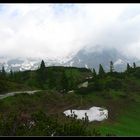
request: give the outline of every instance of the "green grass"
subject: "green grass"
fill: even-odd
[[[57,113],[62,114],[63,111],[71,108],[74,109],[87,109],[92,106],[96,106],[103,107],[107,108],[109,112],[109,117],[108,119],[101,122],[93,122],[89,124],[88,129],[92,129],[95,128],[101,131],[102,135],[106,135],[108,133],[114,134],[118,136],[136,136],[140,135],[140,118],[139,120],[140,112],[140,105],[139,98],[139,94],[133,94],[132,98],[138,98],[137,100],[133,101],[129,99],[120,97],[120,95],[124,94],[123,92],[119,91],[109,90],[111,98],[101,96],[107,93],[107,91],[97,92],[93,92],[89,94],[85,92],[85,95],[81,95],[76,93],[66,94],[60,94],[59,92],[51,90],[46,90],[48,91],[43,91],[36,93],[32,95],[25,94],[21,94],[10,97],[8,97],[2,100],[0,100],[0,113],[7,113],[15,111],[25,111],[29,113],[29,114],[33,112],[38,110],[42,110],[46,112],[48,114],[55,114]]]
[[[89,126],[90,130],[91,129],[94,127],[100,130],[103,135],[107,134],[108,133],[114,134],[118,136],[139,136],[140,134],[140,118],[139,120],[140,112],[140,103],[134,103],[130,105],[128,105],[128,108],[124,110],[123,109],[120,111],[122,112],[117,115],[117,119],[116,119],[112,122],[108,122],[110,121],[106,120],[102,122],[97,123],[95,127],[95,124],[94,123]]]

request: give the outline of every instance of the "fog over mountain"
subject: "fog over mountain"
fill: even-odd
[[[80,50],[72,59],[67,62],[66,61],[66,65],[71,66],[82,67],[91,68],[89,69],[95,68],[95,69],[98,73],[99,65],[99,64],[103,64],[102,65],[106,71],[109,71],[110,69],[110,61],[113,61],[114,65],[115,71],[122,71],[126,70],[126,66],[128,62],[132,67],[134,61],[135,62],[139,65],[139,59],[138,59],[135,57],[128,57],[124,55],[122,53],[115,49],[107,48],[109,49],[105,49],[94,51],[88,51],[84,49]]]
[[[106,49],[94,51],[90,51],[84,48],[79,51],[74,55],[71,57],[66,58],[62,59],[52,59],[48,58],[44,59],[46,66],[57,66],[84,67],[92,70],[94,67],[97,72],[98,72],[99,68],[99,64],[102,64],[103,68],[104,66],[105,71],[109,71],[110,69],[110,61],[113,61],[115,71],[122,71],[126,70],[127,64],[128,63],[131,65],[129,66],[133,66],[133,62],[135,62],[137,66],[140,66],[140,60],[135,57],[128,57],[123,54],[115,49]],[[0,58],[0,70],[4,65],[6,71],[10,71],[11,69],[14,71],[34,70],[38,68],[40,65],[41,59],[39,58],[20,58],[12,59]]]
[[[19,64],[18,59],[23,59],[23,62],[20,61],[24,66],[30,62],[36,60],[35,62],[39,62],[41,59],[45,59],[47,64],[51,65],[69,65],[80,66],[91,65],[89,66],[96,65],[100,62],[106,65],[107,61],[111,59],[116,62],[120,59],[126,62],[135,60],[134,57],[140,60],[140,54],[139,56],[140,48],[140,4],[0,4],[0,62],[2,66],[5,62],[6,67],[12,67],[10,66],[14,59],[16,59]],[[117,56],[113,55],[111,56],[112,51],[110,54],[110,50],[115,50]],[[78,63],[76,59],[81,59],[83,62],[83,64]],[[34,60],[29,60],[28,58],[32,59]],[[12,62],[7,62],[11,60]],[[34,64],[30,64],[30,66]]]

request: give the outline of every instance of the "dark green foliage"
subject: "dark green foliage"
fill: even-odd
[[[23,114],[21,117],[20,113],[12,112],[5,118],[4,114],[0,116],[0,135],[3,136],[92,136],[100,136],[101,134],[99,131],[99,130],[94,129],[89,131],[87,128],[88,124],[88,122],[85,122],[81,120],[77,120],[73,118],[65,118],[59,115],[47,115],[42,111],[35,111],[37,112],[33,112],[30,116],[31,116],[30,118],[27,114],[23,116]],[[63,120],[60,119],[64,118],[63,119]],[[33,122],[32,124],[30,123]]]
[[[140,67],[139,67],[135,68],[135,70],[130,74],[132,75],[136,77],[136,78],[140,78]]]
[[[113,62],[111,60],[110,62],[110,72],[112,73],[114,70]]]
[[[41,62],[40,69],[45,69],[45,62],[42,60]]]
[[[84,82],[86,77],[90,75],[90,76],[94,75],[93,78],[88,80],[89,82],[89,87],[87,88],[88,92],[95,90],[96,91],[100,91],[104,89],[108,90],[109,89],[113,89],[117,90],[118,89],[122,89],[125,82],[123,79],[132,76],[139,78],[139,67],[133,68],[128,68],[129,72],[127,71],[123,73],[114,72],[110,72],[106,73],[105,72],[101,64],[100,65],[99,70],[99,74],[97,74],[94,68],[92,74],[91,71],[87,69],[83,68],[66,67],[58,66],[49,67],[45,67],[44,62],[42,59],[41,67],[37,70],[31,71],[32,70],[21,72],[12,72],[12,70],[9,74],[5,72],[4,67],[3,69],[3,73],[1,70],[0,75],[0,91],[1,93],[9,91],[18,90],[22,89],[21,88],[21,87],[25,87],[27,89],[52,89],[61,90],[65,89],[66,91],[74,89],[77,89],[78,84]],[[86,89],[82,88],[83,89],[79,89],[80,92],[85,92]],[[3,75],[6,75],[4,79]]]
[[[0,119],[0,135],[3,136],[12,136],[16,134],[18,122],[17,121],[17,113],[15,112],[11,112],[6,116],[5,116],[1,114]]]
[[[9,76],[12,81],[14,77],[14,74],[11,68],[10,73],[10,75]]]
[[[37,77],[38,83],[43,90],[44,88],[44,86],[43,85],[47,79],[47,69],[46,69],[44,61],[42,59],[40,67],[37,71]]]
[[[63,72],[62,75],[62,81],[61,79],[62,85],[62,89],[65,89],[67,91],[69,87],[68,88],[69,84],[68,86],[69,82],[68,78],[65,72]]]
[[[7,85],[8,86],[6,81],[0,79],[0,94],[1,94],[8,91]]]
[[[97,75],[97,74],[94,68],[93,69],[93,77],[96,77]]]
[[[127,71],[131,70],[130,69],[130,66],[128,62],[127,64]]]
[[[122,87],[122,80],[113,78],[108,78],[107,80],[106,78],[105,89],[111,89],[109,88],[117,90],[119,89],[119,91]]]
[[[102,77],[105,75],[105,72],[102,65],[100,63],[99,68],[99,76]]]
[[[136,66],[135,62],[133,62],[133,63],[133,67],[135,70]]]
[[[52,89],[61,90],[65,89],[68,90],[76,88],[78,84],[84,81],[86,76],[92,75],[92,72],[89,70],[85,68],[66,67],[60,66],[45,67],[45,64],[43,60],[42,61],[39,69],[35,70],[29,70],[21,72],[21,71],[14,72],[10,71],[10,73],[6,73],[4,69],[0,72],[0,84],[1,82],[0,88],[0,92],[3,93],[3,92],[21,90],[20,86],[21,87],[25,87],[25,89]],[[7,76],[4,76],[5,75]]]
[[[2,70],[2,74],[4,78],[6,75],[5,69],[3,65]]]
[[[93,86],[95,91],[101,91],[104,87],[104,86],[101,82],[101,81],[97,79],[97,81],[96,79]]]
[[[49,87],[49,88],[54,89],[52,88],[56,87],[56,80],[55,73],[51,70],[48,71],[48,75],[49,83],[48,81]]]
[[[2,80],[6,80],[6,74],[4,66],[3,66],[1,71],[0,72],[0,77]]]

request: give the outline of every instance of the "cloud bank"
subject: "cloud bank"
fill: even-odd
[[[140,53],[140,4],[0,4],[0,56],[17,57],[34,57],[47,58],[66,57],[70,55],[87,46],[92,50],[95,51],[98,49],[107,48],[115,48],[127,55],[134,56],[140,58],[139,51]]]

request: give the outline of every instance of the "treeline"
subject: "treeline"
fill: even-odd
[[[98,75],[100,75],[101,77],[107,73],[113,73],[113,72],[117,72],[117,71],[115,71],[115,69],[114,69],[114,65],[112,61],[110,61],[110,69],[109,72],[105,72],[105,71],[103,67],[102,64],[99,64],[99,71],[98,71]],[[136,63],[135,62],[133,62],[133,66],[130,66],[130,64],[129,63],[127,63],[127,67],[126,67],[126,70],[124,71],[125,74],[126,72],[128,73],[134,71],[136,69]],[[96,77],[97,73],[94,68],[92,69],[93,75],[95,75]],[[119,72],[118,73],[119,73]]]
[[[89,82],[89,84],[87,88],[83,88],[77,89],[77,92],[80,93],[84,94],[87,93],[91,93],[97,91],[97,92],[99,91],[103,93],[104,95],[102,96],[109,96],[109,94],[107,94],[110,90],[121,91],[126,93],[127,92],[136,91],[140,91],[139,83],[140,75],[140,67],[137,67],[134,61],[133,66],[130,66],[127,62],[126,70],[123,72],[119,72],[115,71],[113,62],[111,60],[110,62],[110,71],[106,73],[102,65],[100,63],[99,65],[99,69],[98,73],[96,72],[94,68],[93,68],[92,72],[93,76],[93,78],[88,80]],[[123,94],[122,97],[124,96],[125,98],[127,95],[128,94]]]
[[[102,81],[101,79],[109,75],[111,75],[115,77],[122,77],[130,75],[130,73],[133,73],[135,77],[136,76],[140,77],[140,73],[136,71],[137,68],[135,63],[133,63],[133,67],[132,67],[128,64],[127,63],[126,71],[121,73],[115,71],[113,62],[111,60],[110,63],[110,71],[106,72],[101,64],[99,64],[99,69],[98,73],[96,72],[94,68],[92,70],[84,68],[68,67],[58,66],[46,67],[44,61],[42,60],[40,67],[36,70],[19,71],[13,72],[11,69],[10,74],[6,72],[4,66],[0,72],[0,93],[2,93],[10,91],[19,90],[24,89],[22,90],[35,89],[55,89],[61,91],[66,91],[74,89],[77,89],[77,85],[82,82],[86,81],[86,77],[93,76],[92,82],[94,79],[94,85],[95,89],[100,89],[101,85],[104,85],[99,82],[99,80]],[[114,88],[115,86],[116,85],[122,85],[120,84],[119,84],[119,80],[115,79],[112,83],[112,80],[109,84],[110,86],[113,82]],[[103,86],[102,86],[102,88],[107,88]]]
[[[20,90],[21,87],[24,87],[24,89],[50,89],[63,90],[67,91],[71,89],[75,89],[77,86],[77,84],[81,83],[85,78],[87,76],[92,75],[92,73],[89,69],[83,68],[68,67],[58,66],[46,67],[44,62],[42,59],[42,61],[39,68],[36,70],[19,71],[13,72],[11,69],[10,73],[5,72],[4,66],[0,72],[0,84],[1,82],[0,89],[0,93],[2,92],[14,90]]]

